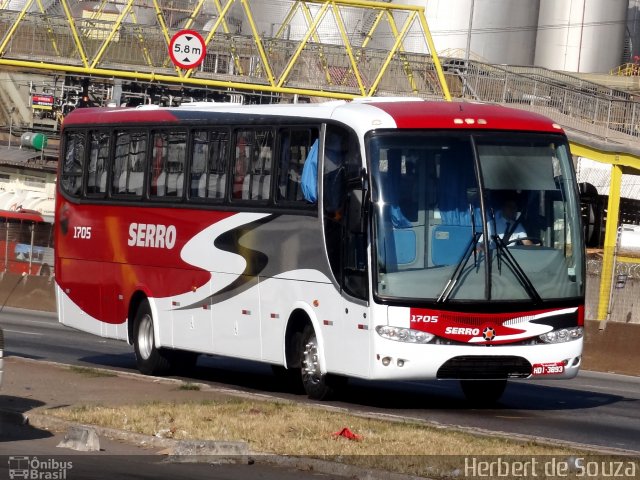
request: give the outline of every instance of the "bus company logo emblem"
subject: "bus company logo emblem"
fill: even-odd
[[[471,336],[473,337],[478,336],[480,332],[478,328],[460,327],[446,327],[445,334],[454,335],[458,335]]]
[[[128,245],[132,247],[155,248],[159,248],[171,250],[175,246],[177,234],[176,227],[171,225],[136,223],[129,224],[129,232]]]
[[[482,333],[483,337],[486,341],[491,341],[495,339],[496,335],[495,330],[491,327],[485,327]]]
[[[40,459],[38,457],[20,456],[8,456],[9,476],[10,480],[21,478],[23,479],[40,480],[64,480],[68,478],[68,471],[73,469],[73,463],[69,461],[60,461],[54,458]]]

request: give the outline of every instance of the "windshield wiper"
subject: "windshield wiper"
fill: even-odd
[[[472,253],[474,254],[474,263],[477,267],[477,257],[476,248],[482,233],[476,232],[474,226],[472,237],[467,247],[463,256],[458,263],[453,273],[446,284],[444,288],[438,297],[435,303],[443,303],[447,301],[460,277]]]
[[[536,303],[542,303],[542,300],[534,286],[520,265],[509,250],[502,238],[495,234],[491,237],[495,241],[497,255],[498,269],[499,273],[501,273],[500,269],[501,263],[501,258],[504,257],[504,261],[514,274],[514,275],[532,300]],[[494,232],[495,230],[495,218],[494,220]]]

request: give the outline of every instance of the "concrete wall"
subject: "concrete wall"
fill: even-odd
[[[54,284],[54,279],[50,276],[21,276],[17,274],[7,273],[0,273],[0,301],[0,305],[4,304],[11,307],[52,312],[56,311]]]
[[[640,337],[640,324],[632,324],[616,322],[609,322],[587,321],[585,327],[585,342],[582,369],[622,374],[640,376]]]

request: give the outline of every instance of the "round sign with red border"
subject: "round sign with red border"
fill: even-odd
[[[206,49],[204,39],[198,32],[191,30],[181,30],[174,35],[171,40],[169,46],[169,54],[173,63],[177,66],[184,69],[191,69],[196,67],[201,64],[205,57],[206,53]]]

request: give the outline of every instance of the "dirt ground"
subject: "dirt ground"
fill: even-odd
[[[19,413],[23,413],[37,407],[53,408],[79,404],[90,405],[112,405],[133,404],[156,401],[169,402],[194,402],[227,398],[223,395],[203,385],[197,390],[180,388],[185,382],[168,378],[146,377],[119,372],[118,375],[98,374],[93,369],[71,368],[48,363],[15,357],[4,358],[4,371],[3,383],[0,389],[0,410],[8,410]]]

